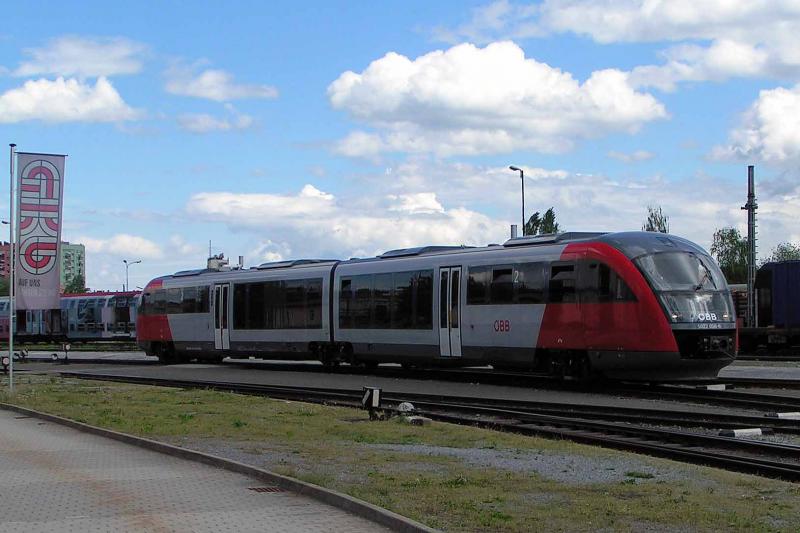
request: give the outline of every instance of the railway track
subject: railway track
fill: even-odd
[[[754,440],[746,440],[688,431],[682,428],[691,427],[718,430],[757,426],[780,433],[800,434],[800,423],[791,420],[773,419],[751,415],[729,415],[684,411],[632,408],[614,408],[569,404],[463,398],[421,394],[384,392],[383,401],[388,411],[394,411],[400,402],[413,402],[418,414],[442,421],[479,426],[523,434],[559,438],[712,466],[769,477],[800,482],[800,446]],[[206,388],[299,401],[359,407],[363,391],[299,387],[271,386],[211,381],[177,380],[148,377],[132,377],[97,373],[64,371],[63,375],[71,377],[184,388]]]

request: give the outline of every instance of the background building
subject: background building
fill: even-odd
[[[72,244],[68,242],[62,242],[60,248],[60,281],[61,291],[76,276],[81,276],[85,284],[85,246],[82,244]]]
[[[0,245],[0,277],[4,278],[8,278],[10,274],[10,244],[7,242],[2,242]]]
[[[85,284],[85,246],[82,244],[73,244],[62,241],[60,249],[60,287],[62,292],[68,282],[78,275],[82,276]],[[0,277],[7,279],[10,273],[10,263],[9,242],[0,242]]]

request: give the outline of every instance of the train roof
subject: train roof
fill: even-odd
[[[126,296],[136,296],[140,294],[140,291],[111,291],[107,292],[101,291],[94,291],[96,292],[76,293],[65,293],[61,295],[61,297],[70,298],[94,298],[103,297]]]
[[[389,250],[375,257],[363,258],[351,258],[347,260],[323,259],[301,259],[271,262],[248,268],[234,268],[222,270],[208,269],[210,268],[179,271],[174,274],[156,278],[152,281],[202,276],[208,274],[239,275],[243,273],[267,270],[298,269],[370,262],[378,262],[389,259],[400,259],[424,256],[480,252],[491,250],[514,249],[525,247],[541,247],[567,244],[577,242],[598,241],[610,244],[630,258],[634,258],[644,254],[679,250],[706,253],[702,248],[688,240],[673,235],[653,232],[631,231],[633,232],[569,232],[519,237],[508,239],[502,244],[491,244],[483,247],[433,245]]]

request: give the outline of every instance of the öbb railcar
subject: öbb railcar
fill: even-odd
[[[140,295],[138,291],[124,292],[96,292],[60,295],[60,309],[44,310],[15,310],[16,326],[15,335],[20,342],[43,342],[69,340],[79,341],[112,340],[135,340],[136,317]],[[8,339],[9,329],[9,297],[0,297],[0,339]]]
[[[154,279],[145,287],[136,331],[141,348],[167,362],[245,357],[318,360],[328,364],[343,362],[368,365],[389,362],[420,366],[447,365],[492,365],[496,368],[520,368],[571,376],[602,375],[608,378],[658,380],[713,376],[736,357],[736,324],[730,292],[717,264],[702,248],[682,238],[654,233],[631,232],[623,233],[568,233],[512,239],[503,244],[484,247],[430,247],[394,250],[371,259],[333,260],[306,260],[270,263],[247,269],[186,271]]]

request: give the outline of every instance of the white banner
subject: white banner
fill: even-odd
[[[16,284],[16,309],[60,309],[60,263],[59,256],[61,233],[63,182],[66,156],[58,155],[23,153],[17,153],[18,197],[16,243],[18,252],[15,272]]]

